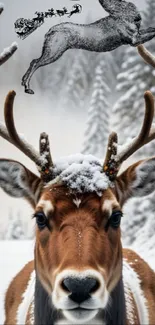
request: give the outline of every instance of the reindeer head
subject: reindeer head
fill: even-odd
[[[80,324],[91,321],[99,311],[107,307],[110,295],[120,280],[122,273],[122,255],[120,225],[121,221],[123,204],[132,196],[144,196],[151,193],[154,189],[155,175],[155,158],[144,160],[131,166],[119,176],[117,175],[123,161],[144,145],[155,138],[155,130],[151,128],[154,112],[154,99],[150,92],[145,92],[145,101],[146,105],[144,122],[140,134],[118,153],[117,136],[114,132],[110,135],[106,157],[104,165],[94,157],[80,155],[71,157],[66,160],[60,160],[58,164],[53,162],[50,153],[48,137],[45,133],[41,134],[40,141],[40,153],[36,152],[29,144],[18,135],[14,125],[13,112],[13,103],[15,94],[12,90],[8,95],[5,102],[5,118],[6,128],[0,124],[0,135],[18,148],[35,162],[39,170],[41,177],[35,175],[18,162],[4,159],[0,159],[0,187],[10,195],[16,197],[25,197],[34,208],[34,216],[36,223],[35,266],[38,278],[50,297],[55,308],[61,310],[65,317],[73,323]]]

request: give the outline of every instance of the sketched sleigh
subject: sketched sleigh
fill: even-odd
[[[53,26],[45,35],[45,37],[41,56],[37,59],[32,60],[28,69],[22,79],[22,84],[25,89],[25,93],[34,94],[34,92],[30,87],[30,83],[32,76],[37,69],[41,67],[52,63],[59,59],[66,50],[71,49],[82,49],[90,51],[101,52],[111,51],[123,45],[137,46],[151,40],[155,35],[155,28],[150,27],[146,29],[141,29],[141,16],[137,8],[133,3],[120,0],[99,0],[99,2],[102,6],[109,14],[108,16],[90,24],[85,24],[63,23]]]

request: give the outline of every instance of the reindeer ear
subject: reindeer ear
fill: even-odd
[[[41,181],[38,177],[28,170],[28,169],[18,162],[10,160],[0,159],[0,187],[8,194],[13,197],[20,198],[24,198],[28,200],[33,207],[35,206],[36,202],[36,193],[39,194],[38,189],[42,187],[40,185]]]
[[[119,200],[123,205],[127,199],[131,197],[142,197],[151,194],[154,190],[155,192],[155,157],[152,158],[147,160],[145,160],[141,161],[131,166],[123,173],[117,178],[116,183],[116,189]]]

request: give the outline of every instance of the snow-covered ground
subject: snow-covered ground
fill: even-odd
[[[0,324],[3,324],[4,320],[4,310],[3,306],[4,300],[4,294],[7,288],[9,283],[19,270],[29,261],[33,259],[33,255],[34,243],[33,241],[0,241],[0,257],[1,255],[0,262]],[[134,245],[135,250],[140,253],[142,253],[140,255],[148,262],[153,269],[155,269],[155,257],[154,250],[148,251],[147,250],[148,246],[146,242],[145,250],[138,246]]]

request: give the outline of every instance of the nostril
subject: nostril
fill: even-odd
[[[68,279],[66,279],[62,281],[61,284],[61,288],[68,293],[72,293],[71,292],[68,286],[68,281],[65,281]]]
[[[93,281],[92,286],[90,290],[90,294],[94,293],[98,290],[100,286],[100,282],[99,281],[94,279],[94,283]]]

